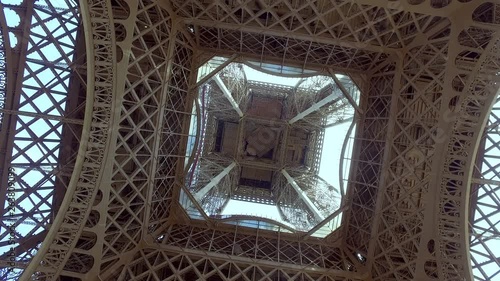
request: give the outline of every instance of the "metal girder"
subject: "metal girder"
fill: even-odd
[[[65,123],[76,124],[81,125],[83,124],[83,120],[68,118],[61,116],[52,115],[46,114],[40,114],[31,112],[15,110],[0,109],[0,113],[6,114],[10,115],[25,116],[33,117],[39,119],[53,120]]]
[[[470,181],[474,184],[489,185],[500,186],[500,180],[495,180],[480,178],[481,179],[475,178],[474,178]]]
[[[470,75],[464,84],[469,99],[462,101],[460,114],[455,115],[444,112],[437,125],[438,134],[435,147],[436,151],[446,150],[448,154],[446,158],[436,156],[433,160],[432,167],[435,171],[430,178],[431,183],[441,183],[436,186],[440,196],[428,192],[423,199],[426,203],[423,221],[424,225],[435,224],[442,225],[458,217],[458,221],[442,229],[426,229],[421,236],[422,241],[434,240],[439,241],[439,246],[443,247],[452,241],[456,244],[454,250],[442,254],[436,258],[437,268],[433,274],[443,279],[461,278],[470,279],[474,275],[470,266],[463,268],[463,264],[470,264],[468,233],[467,229],[469,223],[467,214],[470,188],[468,188],[480,138],[488,117],[488,113],[498,93],[498,85],[492,77],[498,76],[498,64],[497,60],[500,41],[500,36],[496,33],[480,46],[476,46],[476,50],[483,54],[475,60],[474,66],[464,71]],[[448,61],[446,65],[444,81],[451,81],[455,78],[448,73],[457,67],[464,68],[462,45],[469,45],[461,40],[461,44],[450,44],[448,53],[455,56],[456,64]],[[427,265],[430,259],[425,251],[420,251],[417,262],[417,273],[429,275]],[[442,96],[451,100],[455,95],[455,91],[445,91]],[[462,237],[453,237],[456,232],[463,233]],[[474,10],[471,15],[476,19],[478,11]],[[463,39],[464,30],[457,36]],[[467,33],[471,32],[471,28],[465,28]],[[456,193],[458,181],[460,187]],[[449,125],[455,123],[454,127]],[[463,137],[465,131],[467,136]],[[420,247],[424,248],[425,244]]]
[[[244,116],[240,121],[238,125],[238,129],[236,137],[238,141],[237,145],[236,146],[234,155],[235,159],[238,159],[243,152],[244,148],[243,149],[244,142],[240,140],[242,140],[244,139],[245,131],[245,121],[248,116]]]
[[[357,182],[355,193],[366,192],[365,199],[367,213],[352,213],[357,217],[351,220],[361,231],[371,229],[369,237],[371,241],[366,260],[372,268],[375,280],[415,278],[421,280],[436,278],[445,280],[460,279],[470,279],[471,273],[467,258],[466,222],[467,193],[468,172],[478,135],[486,116],[487,108],[491,103],[494,79],[489,80],[496,73],[486,70],[498,68],[493,49],[497,49],[498,39],[492,35],[480,44],[474,42],[476,50],[482,54],[471,61],[465,58],[464,47],[472,44],[467,38],[476,29],[469,27],[457,27],[448,21],[449,26],[441,30],[440,37],[418,45],[413,45],[411,50],[398,59],[391,90],[392,97],[389,103],[382,103],[385,99],[382,85],[373,85],[371,114],[375,109],[378,116],[374,119],[385,121],[377,130],[385,134],[386,143],[383,157],[379,149],[376,161],[383,159],[381,170],[368,185],[361,186]],[[454,100],[456,92],[467,91],[469,96],[463,100]],[[365,249],[360,242],[347,237],[363,255]],[[467,79],[459,80],[456,67],[460,69],[460,73],[470,73]],[[376,139],[380,136],[370,131],[369,137]],[[373,224],[359,223],[368,218]],[[408,265],[410,261],[415,263],[414,267]],[[445,253],[437,250],[446,248]],[[372,78],[382,77],[381,73]],[[485,73],[480,73],[479,69],[483,69]],[[447,83],[453,87],[444,87]],[[439,98],[434,94],[439,91]],[[454,244],[453,249],[448,246]]]
[[[298,185],[293,178],[289,175],[287,171],[283,169],[281,172],[284,175],[288,182],[293,188],[297,194],[313,213],[317,221],[323,221],[324,218],[320,212],[310,199],[309,199],[305,193]]]
[[[446,17],[451,15],[459,9],[464,9],[473,10],[479,4],[487,2],[487,0],[467,1],[455,2],[457,1],[434,1],[430,0],[410,1],[406,1],[402,0],[398,1],[376,0],[352,0],[351,2],[368,6],[373,6],[382,8],[395,13],[403,11],[408,11],[417,14],[431,15],[441,17]]]
[[[220,173],[216,176],[206,185],[197,192],[194,194],[194,198],[198,201],[202,201],[200,200],[215,186],[227,175],[231,172],[232,169],[236,166],[236,162],[233,162],[228,166]]]
[[[2,42],[2,52],[4,56],[2,59],[2,64],[7,66],[2,75],[4,81],[8,79],[6,85],[2,85],[3,98],[2,103],[3,109],[12,110],[19,107],[19,102],[21,94],[23,75],[27,51],[30,26],[30,20],[32,16],[34,3],[30,2],[24,5],[20,11],[24,16],[20,21],[17,33],[21,35],[21,39],[18,43],[18,54],[13,52],[14,42],[10,43],[9,33],[12,29],[7,24],[5,16],[3,3],[0,3],[1,14],[0,23]],[[15,134],[14,131],[16,126],[17,120],[13,115],[2,116],[0,134],[0,169],[0,185],[8,187],[8,174],[12,157],[13,146]],[[7,189],[3,187],[0,191],[0,202],[6,202],[7,198]],[[4,207],[2,207],[2,218],[5,212]]]
[[[194,25],[215,27],[225,30],[240,30],[259,33],[269,37],[280,36],[284,34],[294,34],[288,36],[303,41],[326,41],[330,44],[336,44],[355,49],[389,53],[404,47],[414,39],[434,18],[425,14],[411,14],[402,8],[397,10],[398,3],[403,1],[392,2],[380,1],[385,9],[381,9],[373,5],[362,5],[354,1],[337,1],[295,2],[286,0],[269,3],[262,1],[230,2],[215,5],[197,0],[183,1],[172,1],[172,9],[188,23]],[[394,10],[401,12],[402,16],[412,20],[406,21],[393,20]],[[410,27],[406,30],[403,26]]]
[[[374,209],[374,216],[371,230],[371,235],[376,235],[379,231],[379,224],[378,222],[382,213],[383,203],[384,201],[380,199],[384,195],[387,177],[389,173],[389,169],[391,158],[389,160],[391,148],[391,141],[394,135],[397,115],[398,110],[399,110],[397,102],[396,102],[400,87],[400,80],[396,78],[394,81],[390,107],[388,115],[388,120],[385,135],[386,140],[385,142],[384,153],[382,157],[383,161],[381,164],[381,171],[379,175],[379,183],[376,189],[375,197],[376,201]],[[372,239],[369,243],[368,251],[366,254],[370,257],[374,256],[375,246],[377,241]],[[402,62],[396,62],[396,71],[395,75],[401,75],[402,67]],[[371,267],[377,260],[372,259],[368,259],[368,267]]]
[[[323,243],[314,239],[300,241],[292,234],[245,228],[238,225],[221,224],[213,229],[208,229],[199,224],[194,223],[193,225],[172,225],[160,239],[154,240],[148,240],[147,248],[168,249],[184,249],[188,253],[205,253],[209,259],[225,256],[224,261],[241,258],[240,262],[244,267],[251,264],[260,267],[270,265],[284,268],[291,265],[300,271],[299,267],[303,269],[307,268],[330,271],[327,275],[333,278],[343,276],[343,271],[349,270],[353,273],[352,277],[363,279],[366,275],[355,261],[350,258],[342,248],[332,243]],[[261,268],[265,272],[269,272],[270,269]],[[196,240],[192,239],[193,235],[198,236]],[[136,261],[141,263],[140,258]]]
[[[102,0],[91,7],[83,0],[81,12],[87,35],[89,85],[87,107],[79,154],[68,193],[46,239],[23,277],[27,281],[35,271],[40,278],[55,279],[61,276],[85,278],[85,274],[106,272],[100,277],[127,280],[176,278],[207,279],[217,276],[222,279],[326,279],[421,280],[432,279],[455,280],[469,278],[469,241],[474,277],[479,281],[497,277],[487,269],[499,264],[489,240],[497,237],[496,221],[498,202],[498,166],[494,155],[499,141],[488,132],[484,153],[477,156],[484,160],[483,177],[470,177],[479,138],[493,98],[494,81],[498,81],[498,5],[493,1],[392,1],[321,1],[307,2],[280,0],[273,7],[259,1],[212,3],[194,0],[173,1],[172,10],[179,14],[168,16],[156,2],[147,0],[113,1]],[[172,225],[180,183],[185,175],[178,168],[185,160],[183,126],[190,113],[185,110],[193,83],[193,52],[207,48],[221,52],[247,54],[261,62],[274,61],[365,72],[369,70],[359,132],[356,141],[358,153],[352,160],[354,175],[350,180],[349,203],[344,222],[344,249],[330,246],[323,240],[297,242],[296,237],[259,230],[253,233],[240,224],[224,233],[201,221],[199,226]],[[470,182],[477,192],[472,202],[471,239],[467,240],[467,219]],[[130,37],[135,37],[131,48],[122,49],[133,53],[134,60],[124,59],[117,70],[119,51]],[[41,66],[56,72],[63,69],[42,55]],[[99,246],[86,248],[81,245],[91,245],[88,232],[99,233]],[[20,165],[45,171],[47,163],[29,161]],[[44,147],[43,136],[32,134],[21,140],[35,139],[36,146]],[[126,102],[118,102],[112,107],[111,96],[126,95]],[[60,38],[49,31],[46,40],[53,42]],[[42,92],[36,92],[27,99],[31,105]],[[36,80],[40,74],[32,68],[28,75]],[[49,6],[36,9],[64,12]],[[21,124],[22,129],[29,129],[35,122]],[[38,52],[44,45],[30,42]],[[53,12],[52,19],[62,20],[63,16]],[[24,214],[26,221],[36,213],[31,211]],[[5,110],[25,111],[17,105]],[[151,249],[158,241],[165,249]],[[11,62],[7,73],[13,73],[15,65]],[[179,23],[179,29],[172,31],[173,22]],[[28,155],[28,149],[19,149],[21,155]],[[36,194],[39,190],[26,193],[23,198]],[[70,56],[65,53],[60,56],[66,62]],[[126,84],[124,92],[114,88]],[[13,120],[8,134],[15,132]],[[170,69],[166,75],[158,69]],[[29,55],[21,52],[20,60]],[[319,274],[309,268],[320,268]],[[301,189],[291,184],[294,192]],[[26,32],[31,26],[23,24]],[[110,121],[112,111],[116,120]]]
[[[104,152],[108,136],[107,126],[111,113],[111,101],[113,82],[113,72],[108,72],[112,66],[113,54],[110,34],[114,34],[110,25],[105,23],[109,20],[106,3],[91,7],[100,11],[98,16],[91,19],[84,16],[84,23],[90,24],[86,28],[94,27],[94,37],[87,37],[87,52],[89,80],[87,94],[90,98],[87,99],[85,117],[79,153],[75,163],[74,171],[70,184],[67,189],[67,193],[61,205],[60,211],[55,218],[42,245],[33,259],[24,272],[20,280],[29,280],[36,271],[40,278],[52,279],[57,277],[70,257],[71,252],[76,244],[89,214],[91,205],[97,192],[95,185],[99,177],[99,168],[104,157]],[[93,45],[94,40],[110,48],[94,49],[97,45]],[[92,25],[90,21],[102,23]],[[81,222],[76,225],[67,222]],[[73,196],[78,199],[73,201]],[[54,18],[61,20],[58,16]]]
[[[168,101],[168,87],[171,86],[171,81],[173,74],[173,59],[162,66],[164,70],[163,74],[160,72],[156,75],[163,75],[163,77],[155,77],[167,82],[161,86],[157,94],[158,104],[157,106],[158,112],[154,118],[156,118],[154,126],[157,128],[163,128],[167,120],[163,117],[168,113],[168,109],[165,109]],[[151,154],[152,157],[158,156],[161,150],[162,142],[162,136],[160,132],[154,136]],[[166,51],[164,54],[166,58],[173,58],[174,56],[176,41],[169,38],[168,43],[165,43]],[[144,237],[148,232],[149,222],[147,218],[149,218],[151,214],[151,208],[148,204],[142,224],[142,236]],[[153,161],[149,171],[149,179],[154,179],[160,168],[160,161]],[[154,181],[150,181],[146,190],[146,202],[150,202],[152,200],[156,182]],[[175,33],[177,32],[178,25],[172,25],[170,32]],[[146,44],[142,46],[146,49]],[[141,24],[136,22],[135,25]],[[188,104],[192,104],[192,100],[191,102]]]
[[[310,230],[305,234],[303,236],[304,238],[308,237],[312,235],[317,231],[327,224],[334,218],[338,216],[343,212],[347,210],[347,208],[345,205],[344,207],[340,207],[337,211],[334,212],[323,220],[322,222],[318,224]]]
[[[14,196],[10,195],[8,199],[14,206],[14,216],[2,209],[2,217],[11,216],[10,224],[14,229],[18,227],[18,232],[0,231],[0,239],[4,241],[5,235],[12,235],[16,243],[11,246],[19,248],[16,244],[35,234],[37,238],[47,233],[44,229],[52,222],[59,208],[60,199],[64,196],[76,155],[77,146],[72,141],[80,137],[80,126],[65,126],[71,123],[83,124],[82,120],[76,120],[81,116],[68,116],[77,112],[69,104],[81,105],[80,90],[71,88],[78,75],[74,70],[80,67],[81,59],[77,56],[76,49],[81,45],[77,43],[79,18],[76,3],[69,1],[59,1],[58,3],[25,1],[19,5],[1,3],[0,7],[2,16],[2,46],[7,64],[7,95],[3,105],[0,138],[0,152],[3,166],[14,168],[15,173]],[[28,250],[17,252],[16,260],[28,261],[39,246],[38,242]],[[4,202],[6,189],[1,189],[0,201]],[[23,262],[14,267],[23,267],[27,264]],[[15,26],[16,17],[20,20],[19,25]],[[6,226],[2,218],[2,229]],[[3,14],[9,12],[6,20]],[[6,178],[2,175],[2,185]]]
[[[289,136],[290,128],[288,125],[286,126],[284,126],[284,130],[282,133],[281,142],[279,145],[281,146],[279,158],[280,162],[279,162],[280,168],[284,167],[286,161],[285,158],[286,153],[287,149],[287,144]]]
[[[494,245],[500,236],[498,213],[500,206],[500,167],[498,164],[498,155],[500,155],[500,133],[498,129],[498,125],[500,117],[500,98],[497,96],[490,114],[479,147],[470,186],[470,194],[469,233],[471,265],[475,280],[482,281],[491,280],[497,277],[500,269],[500,265]]]
[[[134,224],[116,215],[119,203],[123,204],[130,199],[125,196],[118,198],[114,196],[114,186],[119,187],[118,181],[122,183],[129,180],[116,171],[117,165],[119,170],[125,169],[126,157],[121,156],[126,148],[135,148],[133,141],[125,144],[120,138],[120,133],[125,131],[130,135],[127,124],[120,123],[124,115],[123,110],[113,110],[108,125],[108,134],[111,140],[107,147],[107,154],[100,168],[100,177],[96,185],[102,192],[101,201],[110,202],[109,205],[102,205],[92,206],[88,220],[94,215],[99,219],[100,223],[91,228],[85,228],[86,232],[92,233],[96,236],[95,251],[83,251],[82,256],[92,256],[94,263],[88,265],[80,270],[74,266],[65,268],[65,272],[60,274],[81,276],[85,274],[86,278],[95,279],[99,274],[103,260],[102,252],[106,252],[115,245],[108,239],[107,230],[110,226],[115,227],[119,225],[122,235],[118,238],[123,246],[128,244],[131,240],[137,243],[127,231],[129,226]],[[133,33],[134,28],[133,21],[118,21],[109,13],[110,18],[107,24],[120,23],[119,29],[111,31],[119,34],[123,32],[127,35],[122,37],[120,43],[116,42],[116,37],[111,39],[111,44],[123,52],[123,59],[119,62],[115,53],[112,62],[114,73],[114,82],[111,104],[114,109],[123,108],[126,98],[127,81],[126,77],[129,73],[129,62],[133,63],[134,55],[132,51]],[[135,18],[138,12],[137,4],[132,1],[128,11],[131,18]],[[121,210],[122,216],[128,212],[137,214],[129,211],[134,206],[126,206]],[[137,123],[136,131],[148,120],[145,118]],[[119,9],[112,11],[109,6],[104,6],[109,12],[118,13]],[[140,181],[142,175],[136,174],[136,181]],[[149,140],[145,137],[141,140],[145,143]],[[108,261],[116,258],[108,255]],[[78,253],[78,247],[73,250]],[[88,6],[88,12],[92,12]],[[140,101],[136,106],[140,107]],[[124,252],[125,249],[118,249]],[[135,187],[131,183],[131,188]]]
[[[364,277],[363,274],[352,272],[319,267],[305,267],[292,263],[289,264],[270,261],[235,255],[230,255],[222,253],[210,252],[194,249],[188,249],[180,247],[164,245],[158,245],[157,247],[147,248],[142,251],[146,251],[154,249],[159,249],[162,251],[173,254],[183,254],[191,258],[196,259],[195,257],[204,257],[216,263],[218,261],[225,264],[228,261],[234,262],[240,264],[250,264],[265,269],[277,269],[289,271],[300,271],[307,275],[307,273],[318,276],[330,276],[334,277],[338,280],[360,280]]]
[[[331,69],[328,70],[335,83],[339,88],[344,96],[346,98],[347,98],[352,107],[354,107],[354,108],[358,114],[363,114],[363,113],[357,104],[347,90],[341,81],[336,77],[336,73]]]
[[[217,74],[224,68],[236,59],[239,56],[236,54],[234,54],[225,61],[202,78],[195,84],[193,88],[197,88],[204,84],[206,82],[215,75]]]
[[[215,75],[213,78],[213,79],[217,84],[223,93],[224,95],[230,103],[235,111],[237,112],[240,117],[243,117],[243,113],[239,107],[238,103],[233,98],[231,93],[224,84],[224,82],[220,79],[219,75]]]
[[[340,98],[340,96],[334,91],[332,91],[332,93],[326,97],[319,101],[311,105],[310,107],[303,111],[299,113],[287,122],[291,125],[307,116],[312,113],[318,110],[324,106]]]
[[[356,73],[368,71],[387,59],[389,55],[385,53],[360,50],[334,45],[299,40],[285,35],[272,37],[257,33],[249,33],[239,30],[222,30],[217,28],[205,27],[198,28],[204,37],[200,37],[199,49],[216,54],[229,56],[235,53],[250,60],[254,60],[272,63],[295,66],[305,70],[310,68],[323,71],[325,65],[346,73]],[[268,48],[269,45],[281,46],[278,48]],[[342,58],[340,61],[338,57]]]
[[[266,28],[256,24],[244,24],[240,25],[231,23],[217,22],[209,20],[195,19],[184,19],[184,23],[191,25],[198,26],[218,28],[225,30],[242,31],[240,32],[255,33],[270,36],[282,36],[284,31],[277,27]],[[390,48],[370,45],[359,42],[350,42],[339,39],[329,37],[317,36],[298,32],[300,33],[293,34],[295,39],[320,43],[336,45],[348,48],[367,50],[372,52],[395,53],[395,50]]]

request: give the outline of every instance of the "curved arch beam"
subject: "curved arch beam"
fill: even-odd
[[[89,215],[91,205],[97,191],[96,184],[100,176],[100,167],[105,157],[104,153],[109,141],[108,136],[109,123],[111,118],[112,98],[114,82],[113,71],[113,63],[116,59],[114,51],[114,27],[110,24],[111,14],[111,3],[107,1],[102,1],[91,6],[85,1],[80,1],[83,22],[85,26],[88,64],[87,69],[88,74],[86,108],[80,147],[72,177],[59,211],[41,247],[22,275],[20,280],[30,280],[33,274],[38,273],[40,277],[52,280],[58,277],[69,258],[70,252],[75,246],[79,236],[85,224],[83,223]]]

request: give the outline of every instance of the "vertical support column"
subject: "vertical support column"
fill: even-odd
[[[120,121],[121,109],[123,102],[124,92],[128,71],[129,58],[131,54],[131,49],[133,38],[134,21],[138,10],[137,4],[137,0],[132,0],[128,2],[130,15],[126,21],[120,21],[123,25],[127,35],[121,42],[116,42],[114,37],[113,40],[117,49],[121,49],[123,54],[121,61],[117,61],[116,56],[113,62],[113,71],[115,76],[112,103],[112,111],[109,126],[109,140],[106,149],[105,157],[100,172],[100,181],[96,183],[96,187],[102,191],[102,197],[101,202],[97,205],[91,208],[100,214],[97,225],[86,231],[91,231],[95,233],[97,238],[94,247],[88,252],[93,256],[94,260],[93,266],[85,277],[91,279],[99,275],[100,271],[102,254],[105,248],[105,238],[108,225],[107,219],[108,215],[108,207],[111,195],[111,191],[113,179],[112,180],[116,153],[116,148],[118,140],[118,132]],[[111,26],[115,21],[112,17],[110,22]],[[110,13],[111,18],[113,13]]]
[[[387,129],[386,132],[386,139],[383,156],[382,157],[382,166],[380,174],[379,183],[376,191],[374,217],[371,229],[371,237],[375,237],[378,231],[379,223],[381,216],[381,210],[383,206],[383,196],[385,188],[385,182],[388,173],[391,160],[390,155],[391,148],[398,108],[398,95],[400,88],[400,81],[403,70],[403,64],[402,60],[397,60],[396,65],[391,98],[391,104],[389,112]],[[374,261],[373,257],[377,241],[373,238],[369,243],[367,256],[368,257],[367,267],[370,271]]]
[[[162,140],[163,127],[165,120],[164,116],[165,106],[167,99],[170,79],[172,75],[172,62],[173,60],[176,42],[175,38],[177,33],[178,23],[173,22],[170,32],[171,38],[168,43],[167,58],[169,61],[167,62],[166,71],[164,78],[164,82],[161,96],[159,98],[159,112],[156,116],[156,130],[154,138],[153,150],[151,155],[157,158],[160,148],[160,144]],[[157,172],[158,162],[157,160],[152,162],[149,173],[149,182],[146,197],[147,198],[146,202],[151,202],[153,191],[156,181],[154,180]],[[142,233],[144,238],[148,232],[149,220],[151,212],[151,206],[146,207]]]
[[[74,60],[70,65],[72,65],[72,76],[68,85],[68,93],[79,93],[69,95],[64,114],[69,118],[62,117],[61,122],[65,122],[62,127],[61,136],[61,148],[58,156],[60,169],[58,172],[55,184],[53,203],[54,210],[59,210],[59,207],[64,198],[67,186],[71,178],[71,173],[74,169],[74,165],[77,157],[81,133],[83,122],[68,122],[68,120],[77,119],[72,121],[77,121],[84,116],[85,112],[86,81],[79,72],[86,68],[86,57],[85,34],[83,24],[77,29],[76,40],[77,43],[75,47]],[[83,73],[85,78],[86,80],[86,73]]]

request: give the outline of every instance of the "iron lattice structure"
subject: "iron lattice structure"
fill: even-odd
[[[1,279],[12,280],[239,280],[491,280],[498,277],[500,269],[494,243],[499,237],[498,222],[500,170],[498,159],[500,111],[497,97],[500,63],[500,4],[492,0],[403,0],[231,1],[173,0],[11,1],[0,2],[0,107],[1,201],[5,202],[0,223],[0,245],[3,249]],[[274,232],[255,228],[189,219],[179,202],[185,180],[184,168],[194,96],[198,93],[197,69],[215,55],[265,65],[269,63],[298,68],[305,77],[312,71],[323,74],[342,73],[354,80],[361,91],[360,105],[355,112],[358,120],[344,215],[341,229],[321,240],[299,233]]]

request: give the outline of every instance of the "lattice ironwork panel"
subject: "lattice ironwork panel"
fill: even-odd
[[[498,125],[499,121],[498,116],[498,98],[493,106],[483,137],[478,154],[471,187],[471,195],[470,232],[471,236],[470,241],[472,265],[474,277],[478,280],[490,280],[498,276],[499,272],[499,267],[496,254],[492,249],[496,248],[495,244],[497,239],[498,233],[497,226],[499,219],[495,210],[499,203],[497,190],[500,183],[498,175],[498,142],[499,134]],[[463,39],[461,45],[478,48],[482,51],[487,51],[484,40],[490,39],[494,35],[490,30],[482,28],[463,30]],[[489,2],[482,5],[475,11],[474,20],[478,22],[500,24],[498,12],[500,5]],[[499,63],[498,55],[494,54],[485,61],[492,67],[498,67]],[[487,82],[486,79],[477,83],[484,89]],[[495,47],[490,49],[493,53],[495,50],[498,54],[498,42]],[[482,35],[483,40],[478,38],[478,34]],[[464,141],[458,144],[462,146]]]
[[[312,241],[295,241],[289,238],[281,238],[271,233],[238,233],[237,229],[222,231],[184,225],[174,225],[153,244],[136,253],[131,263],[115,269],[109,276],[110,280],[133,280],[147,276],[164,280],[190,280],[197,278],[208,280],[267,280],[282,277],[275,280],[358,280],[362,278],[355,266],[340,248],[326,245]],[[190,265],[190,261],[196,261]]]
[[[494,108],[481,144],[479,137],[498,86],[500,6],[494,2],[414,0],[398,1],[273,1],[201,1],[107,0],[81,1],[81,12],[86,31],[88,79],[77,71],[79,12],[74,1],[58,1],[61,7],[47,1],[24,1],[20,7],[1,4],[0,89],[1,114],[0,147],[3,158],[2,184],[8,181],[7,163],[16,168],[17,239],[28,236],[43,245],[25,243],[25,251],[18,256],[26,262],[37,252],[22,278],[56,279],[60,276],[67,278],[119,280],[367,280],[414,280],[427,279],[460,280],[469,278],[467,247],[471,247],[472,273],[478,281],[497,278],[500,268],[493,250],[496,246],[498,163],[497,104]],[[244,59],[297,66],[304,72],[307,67],[366,74],[355,143],[348,197],[349,211],[345,212],[342,247],[330,237],[324,240],[292,234],[191,220],[180,210],[179,195],[186,179],[184,168],[195,87],[195,61],[202,52],[221,55],[240,54]],[[75,168],[61,168],[60,184],[67,189],[67,198],[58,192],[62,212],[52,219],[54,194],[58,182],[53,169],[65,161]],[[480,148],[472,185],[470,221],[470,240],[467,235],[469,182],[478,143]],[[0,225],[0,245],[8,246],[8,219]],[[70,100],[68,92],[82,93],[87,83],[87,106],[84,120],[81,94]],[[6,7],[20,16],[19,29],[9,25]],[[76,148],[75,140],[80,140],[80,153],[60,156],[67,142],[72,153]],[[47,234],[42,229],[49,221],[53,230]],[[209,208],[219,209],[225,197]],[[244,101],[243,93],[232,96]],[[3,90],[2,75],[8,79]],[[231,186],[230,178],[223,187]]]
[[[367,71],[387,59],[388,54],[371,51],[366,51],[325,43],[319,43],[311,41],[307,41],[279,36],[272,36],[260,33],[254,33],[237,30],[230,30],[212,27],[200,26],[197,30],[199,45],[202,49],[213,51],[223,54],[230,54],[239,53],[253,58],[279,62],[284,64],[304,66],[309,65],[318,67],[327,65],[341,70],[360,71]]]
[[[335,41],[353,48],[362,49],[376,49],[376,47],[385,47],[389,49],[396,49],[403,48],[411,44],[418,35],[425,32],[441,19],[422,13],[404,11],[399,3],[386,2],[380,6],[360,4],[361,1],[322,1],[306,2],[288,0],[272,1],[251,1],[239,2],[235,1],[223,2],[209,2],[197,0],[189,1],[172,1],[173,10],[185,19],[188,24],[207,26],[217,26],[226,29],[241,29],[280,34],[293,32],[294,36],[306,41],[305,37],[317,41]],[[411,2],[424,2],[422,1],[407,1]]]
[[[500,154],[500,133],[499,129],[500,119],[500,101],[498,98],[493,107],[487,124],[479,151],[471,185],[471,191],[470,236],[470,245],[472,268],[475,280],[492,280],[499,277],[500,271],[500,266],[498,263],[498,255],[496,251],[500,234],[500,230],[498,224],[500,220],[499,212],[500,164],[497,159]]]
[[[49,233],[37,254],[27,268],[25,278],[29,278],[36,271],[38,276],[43,279],[55,278],[65,266],[74,266],[74,259],[71,263],[65,264],[69,259],[75,257],[87,261],[93,257],[80,253],[71,255],[71,251],[77,243],[85,223],[95,223],[95,218],[89,215],[90,207],[96,194],[95,184],[101,176],[99,167],[102,163],[106,143],[108,136],[108,131],[113,83],[113,72],[112,67],[113,55],[111,38],[112,28],[106,23],[109,19],[105,4],[93,6],[96,16],[91,20],[95,23],[92,31],[95,36],[85,40],[94,40],[89,44],[96,48],[88,53],[88,61],[92,76],[87,81],[89,85],[91,98],[90,107],[86,112],[83,137],[79,153],[76,160],[72,183],[67,190],[68,195],[62,203],[61,210],[52,223],[53,230]],[[90,145],[86,142],[90,140]]]
[[[44,1],[7,4],[1,4],[1,19],[3,60],[8,62],[7,79],[2,98],[2,113],[0,135],[2,162],[0,170],[2,175],[0,197],[2,202],[7,202],[2,207],[2,219],[0,229],[0,245],[2,253],[14,254],[17,263],[10,267],[23,267],[33,257],[45,235],[47,224],[52,222],[65,191],[76,156],[75,150],[81,130],[83,104],[79,94],[82,89],[78,84],[81,80],[74,74],[82,69],[82,59],[75,55],[78,47],[77,39],[80,17],[76,2],[68,0],[55,3]],[[18,277],[5,275],[0,278],[7,280]],[[13,189],[6,190],[9,181]],[[9,167],[12,171],[8,177]],[[64,122],[74,123],[64,125]]]
[[[170,250],[145,249],[140,251],[135,258],[134,262],[123,270],[119,276],[117,273],[115,280],[142,280],[145,278],[150,278],[162,280],[249,280],[317,280],[328,281],[341,280],[362,280],[357,278],[340,277],[336,277],[329,273],[316,272],[312,270],[309,272],[299,269],[246,263],[230,260],[224,257],[206,257],[201,255],[182,253]]]
[[[186,143],[188,131],[185,127],[189,124],[191,116],[190,111],[186,109],[192,102],[188,86],[191,81],[192,66],[194,53],[191,39],[189,34],[180,32],[176,34],[175,45],[173,52],[171,75],[167,90],[167,96],[163,118],[162,131],[160,146],[158,153],[158,165],[156,170],[154,187],[151,200],[151,209],[148,224],[148,232],[152,233],[164,224],[170,212],[173,207],[172,200],[176,200],[176,195],[174,195],[174,187],[179,188],[178,183],[174,185],[176,171],[177,165],[184,167],[184,150],[182,142]],[[182,176],[176,179],[181,180]]]
[[[358,148],[358,150],[351,160],[354,168],[349,184],[352,194],[352,202],[348,214],[349,218],[348,225],[344,234],[349,247],[352,247],[353,251],[358,251],[362,254],[366,255],[368,251],[368,244],[365,242],[370,240],[371,222],[374,217],[377,190],[379,183],[379,177],[381,168],[387,130],[393,87],[395,71],[395,64],[391,63],[372,75],[369,82],[370,86],[365,103],[367,104],[361,104],[366,111],[360,126],[359,126],[355,143]]]
[[[326,245],[319,240],[311,239],[311,241],[299,241],[290,237],[286,238],[286,234],[280,239],[279,233],[272,233],[263,231],[260,236],[249,232],[239,231],[235,228],[231,231],[216,230],[193,226],[183,225],[175,225],[170,227],[166,233],[158,239],[158,243],[163,245],[210,252],[227,255],[232,255],[236,256],[281,263],[287,263],[305,266],[313,266],[338,270],[355,271],[357,263],[350,260],[340,247]]]
[[[476,22],[469,22],[470,27],[458,27],[442,21],[441,28],[428,34],[430,42],[410,49],[396,65],[390,109],[386,139],[383,168],[378,176],[378,187],[372,189],[376,194],[375,207],[370,213],[374,219],[373,224],[365,228],[365,239],[371,236],[367,254],[367,261],[376,280],[401,280],[431,278],[454,280],[469,278],[466,235],[463,231],[466,226],[466,209],[467,189],[465,185],[472,160],[474,146],[490,103],[498,87],[495,83],[498,79],[497,38],[490,33],[494,28],[478,27]],[[356,212],[351,223],[364,220]],[[480,7],[470,12],[474,15],[480,11]],[[459,41],[458,45],[449,42]],[[359,249],[367,249],[361,245]]]
[[[169,66],[168,53],[171,40],[171,23],[168,13],[156,5],[146,2],[139,2],[133,1],[126,5],[113,7],[113,11],[117,44],[124,54],[123,60],[117,57],[117,61],[127,68],[124,88],[116,90],[120,106],[120,115],[118,121],[117,142],[116,142],[107,211],[100,206],[96,206],[95,210],[106,217],[102,255],[101,269],[105,269],[115,263],[120,258],[121,254],[132,250],[137,247],[141,239],[144,225],[147,220],[148,207],[147,202],[152,183],[151,179],[156,165],[154,161],[158,148],[158,136],[156,132],[158,125],[162,123],[162,106],[165,101],[164,95],[167,70]],[[134,19],[133,23],[124,15],[128,14]]]

